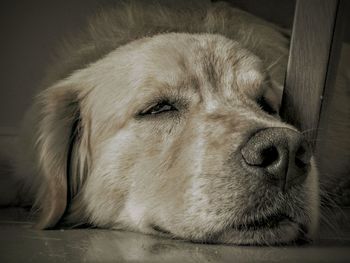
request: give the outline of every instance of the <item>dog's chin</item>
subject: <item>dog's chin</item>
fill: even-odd
[[[177,237],[176,234],[163,230],[158,227],[153,229],[158,233],[151,233],[165,237],[171,237],[177,239],[183,239],[190,240],[195,243],[244,245],[258,245],[262,246],[267,245],[291,245],[308,243],[312,240],[308,237],[306,224],[297,222],[290,217],[282,214],[262,219],[241,224],[231,225],[215,233],[206,233],[202,238],[184,237]]]
[[[229,228],[223,231],[222,235],[219,236],[217,240],[218,243],[223,243],[239,245],[282,245],[295,244],[301,242],[308,242],[306,235],[305,227],[298,223],[293,221],[286,218],[278,222],[274,222],[273,225],[264,225],[257,221],[255,225],[247,225]]]

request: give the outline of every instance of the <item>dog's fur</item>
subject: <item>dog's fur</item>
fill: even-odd
[[[120,6],[102,13],[91,22],[87,32],[68,45],[49,73],[44,86],[24,121],[18,175],[25,175],[27,196],[35,195],[35,205],[40,213],[39,228],[54,227],[60,220],[73,225],[88,223],[100,227],[131,230],[192,240],[241,244],[272,244],[290,242],[297,238],[301,232],[311,237],[317,228],[319,200],[317,172],[313,160],[306,182],[284,193],[277,188],[267,186],[240,167],[239,149],[254,130],[269,127],[295,128],[281,121],[277,114],[272,115],[263,111],[255,101],[262,95],[278,112],[288,54],[288,33],[269,23],[223,3],[190,5],[185,8],[134,3]],[[272,229],[267,228],[241,231],[237,227],[272,215],[282,210],[294,220]],[[155,117],[141,114],[161,100],[170,101],[178,110]]]

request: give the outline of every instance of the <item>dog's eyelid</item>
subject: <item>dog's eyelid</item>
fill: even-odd
[[[258,105],[259,105],[261,109],[269,114],[273,115],[278,114],[278,111],[274,109],[272,105],[268,102],[266,98],[262,95],[261,97],[260,95],[256,101]]]
[[[159,102],[151,104],[152,105],[146,108],[146,109],[141,111],[138,115],[140,116],[153,115],[157,115],[162,113],[174,111],[178,111],[178,110],[173,104],[166,100],[164,100]]]

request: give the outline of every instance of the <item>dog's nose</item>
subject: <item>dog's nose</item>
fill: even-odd
[[[311,151],[308,144],[301,134],[293,130],[286,128],[279,128],[269,128],[260,130],[254,134],[244,146],[241,151],[242,156],[249,170],[254,174],[262,174],[267,178],[269,182],[279,187],[284,191],[293,186],[300,184],[306,179],[308,172],[311,156]]]

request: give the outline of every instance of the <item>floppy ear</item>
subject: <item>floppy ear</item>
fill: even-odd
[[[82,133],[82,128],[80,110],[81,95],[78,89],[72,85],[59,84],[45,90],[39,95],[36,106],[38,107],[37,134],[36,151],[37,151],[40,181],[39,191],[36,197],[36,205],[40,210],[39,220],[37,227],[42,229],[54,227],[64,214],[66,209],[70,191],[69,184],[67,176],[70,171],[71,154],[73,149],[73,144],[77,143],[77,133]]]

